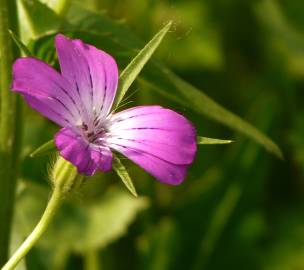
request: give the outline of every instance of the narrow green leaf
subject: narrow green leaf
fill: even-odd
[[[196,88],[179,77],[166,67],[155,61],[151,61],[151,64],[147,66],[141,77],[141,81],[151,87],[151,89],[156,91],[170,99],[175,101],[179,104],[195,111],[201,115],[206,116],[248,136],[266,148],[270,152],[276,155],[278,158],[283,159],[283,154],[281,150],[271,139],[245,120],[223,107],[204,93],[202,90]]]
[[[205,137],[198,136],[197,139],[197,144],[229,144],[233,142],[233,140],[229,140],[217,139]]]
[[[50,153],[56,150],[56,147],[54,143],[54,140],[50,140],[39,147],[30,154],[30,157],[34,158],[37,157],[45,155]]]
[[[135,188],[131,178],[128,173],[126,169],[117,156],[114,156],[113,164],[113,168],[121,179],[122,181],[130,192],[136,197],[138,196],[138,195]]]
[[[145,46],[128,65],[122,72],[120,75],[119,81],[114,108],[116,108],[122,100],[127,91],[133,82],[139,74],[149,59],[150,59],[154,52],[160,44],[162,40],[170,28],[172,23],[171,20],[167,25],[160,30],[151,40],[150,42],[145,45]]]
[[[31,52],[27,47],[19,38],[19,37],[16,36],[12,30],[8,30],[10,35],[12,39],[15,43],[19,49],[21,53],[22,54],[26,56],[32,56],[32,53]]]

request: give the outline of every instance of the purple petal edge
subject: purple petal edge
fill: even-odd
[[[13,79],[11,87],[12,91],[18,92],[24,96],[29,105],[46,117],[63,127],[74,122],[78,115],[77,109],[74,105],[68,94],[67,94],[71,87],[71,86],[55,69],[38,59],[30,57],[26,57],[22,58],[18,58],[13,65]]]

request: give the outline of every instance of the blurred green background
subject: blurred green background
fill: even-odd
[[[74,0],[61,11],[61,17],[68,19],[64,32],[75,38],[79,38],[111,53],[118,59],[120,70],[124,67],[133,54],[125,49],[137,44],[145,44],[168,20],[173,20],[173,27],[156,53],[157,58],[182,78],[198,88],[225,107],[247,120],[273,139],[283,151],[285,159],[281,161],[250,139],[198,113],[189,106],[184,106],[169,97],[178,94],[168,91],[168,98],[143,80],[139,80],[131,87],[128,107],[138,104],[158,104],[169,107],[187,116],[197,128],[199,135],[208,137],[234,139],[234,144],[213,146],[203,145],[199,146],[197,157],[188,174],[186,181],[178,187],[162,185],[129,161],[124,160],[140,196],[137,200],[131,196],[114,173],[99,174],[87,180],[82,191],[68,199],[50,228],[38,244],[30,253],[20,269],[40,270],[83,269],[87,270],[108,269],[182,270],[187,269],[230,270],[300,270],[304,268],[304,84],[304,2],[299,0],[182,0],[178,1],[158,0],[99,1],[89,0]],[[26,115],[21,177],[18,189],[14,229],[13,248],[31,231],[45,207],[50,189],[46,169],[51,157],[32,159],[27,156],[31,151],[52,137],[58,128],[26,106]],[[60,31],[62,25],[61,18],[51,12],[57,2],[44,0],[45,6],[32,0],[20,0],[19,5],[21,19],[22,30],[21,37],[38,57],[57,66],[53,43],[54,33]],[[156,73],[153,77],[155,84],[167,84]],[[82,29],[92,29],[89,34]],[[110,26],[113,21],[117,27]],[[113,39],[106,39],[113,34]]]

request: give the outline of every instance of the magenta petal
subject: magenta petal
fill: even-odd
[[[49,119],[61,126],[65,126],[69,125],[70,121],[72,121],[67,118],[65,118],[64,113],[58,107],[56,110],[56,102],[55,104],[46,97],[42,97],[24,94],[23,95],[26,101],[31,107],[45,116]]]
[[[109,148],[105,148],[103,147],[97,150],[91,150],[91,158],[97,165],[99,170],[103,171],[104,172],[110,171],[112,168],[112,161],[113,157],[112,153]]]
[[[166,184],[175,185],[182,183],[185,178],[188,166],[189,165],[176,165],[149,154],[144,152],[120,146],[114,145],[113,148],[117,151],[121,153],[137,164],[145,170],[156,178],[161,182]]]
[[[109,149],[105,148],[101,150],[97,149],[91,149],[90,145],[78,134],[71,129],[67,128],[62,128],[55,136],[55,143],[59,151],[61,156],[70,162],[77,167],[79,173],[83,173],[89,176],[93,175],[97,169],[104,170],[105,171],[110,169],[112,164],[112,155]]]
[[[145,169],[161,181],[170,184],[178,184],[184,179],[187,166],[191,164],[195,156],[197,146],[196,143],[196,132],[191,123],[181,115],[171,110],[163,108],[159,106],[142,106],[129,109],[113,115],[110,118],[109,135],[107,139],[107,144],[112,148],[120,152]]]
[[[151,154],[174,164],[189,164],[193,161],[196,151],[196,134],[195,130],[189,121],[181,115],[171,110],[156,106],[141,106],[129,109],[116,114],[111,117],[111,125],[109,128],[110,137],[106,141],[111,145],[116,145],[126,147]]]
[[[20,58],[16,60],[13,66],[13,77],[12,90],[21,93],[26,99],[30,106],[54,122],[62,126],[66,126],[69,124],[75,123],[79,117],[79,114],[74,101],[69,94],[69,90],[71,89],[71,84],[66,80],[55,70],[44,62],[34,58],[26,57],[28,58]]]
[[[97,169],[97,165],[91,161],[89,145],[82,139],[80,135],[77,134],[72,130],[68,128],[62,128],[55,136],[55,143],[60,152],[60,155],[67,160],[77,167],[79,173],[84,173],[88,175],[92,175]]]
[[[75,92],[77,92],[82,103],[83,109],[89,116],[92,113],[98,116],[105,116],[109,111],[112,105],[115,96],[118,80],[118,69],[115,60],[108,54],[90,45],[84,43],[80,40],[72,40],[67,38],[61,34],[57,34],[55,42],[61,69],[61,74],[73,84]]]

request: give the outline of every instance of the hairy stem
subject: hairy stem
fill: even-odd
[[[63,195],[59,188],[55,188],[50,199],[46,208],[40,220],[30,235],[26,239],[1,270],[10,270],[14,269],[17,265],[26,255],[39,239],[46,230],[48,226],[53,219],[62,201]]]

